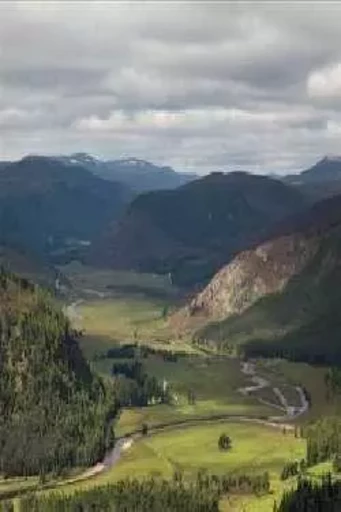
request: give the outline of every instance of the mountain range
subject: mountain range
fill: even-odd
[[[158,166],[147,161],[135,158],[126,158],[114,160],[104,160],[96,158],[86,153],[76,153],[69,156],[54,157],[67,166],[81,166],[92,172],[96,175],[104,179],[123,183],[127,186],[135,193],[139,193],[152,190],[172,189],[191,181],[197,177],[192,173],[183,173],[174,171],[170,166]]]
[[[287,216],[303,209],[307,201],[301,192],[279,181],[263,176],[256,176],[240,172],[226,174],[214,173],[173,190],[151,192],[140,195],[134,199],[119,222],[115,223],[101,242],[101,250],[93,254],[95,260],[113,268],[130,269],[148,272],[169,273],[173,281],[179,285],[190,286],[204,282],[224,263],[236,253],[264,235],[274,224]]]
[[[53,263],[68,261],[73,258],[86,260],[92,263],[117,268],[134,269],[168,274],[178,284],[191,287],[205,284],[221,266],[229,262],[236,253],[258,242],[277,230],[277,224],[323,198],[341,193],[341,159],[337,157],[325,157],[309,169],[297,175],[288,175],[279,179],[239,172],[215,173],[199,178],[192,174],[178,173],[169,167],[159,167],[151,163],[134,158],[115,160],[100,160],[86,153],[77,153],[67,156],[61,155],[53,157],[29,156],[17,162],[0,162],[0,243],[3,247],[16,248]]]

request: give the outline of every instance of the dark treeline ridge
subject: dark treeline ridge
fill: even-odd
[[[278,507],[274,505],[274,512],[339,512],[341,509],[341,482],[339,481],[332,480],[331,475],[325,475],[321,482],[315,482],[305,479],[299,479],[297,485],[296,489],[285,492]]]
[[[114,377],[114,385],[117,402],[119,406],[146,406],[150,404],[161,403],[169,403],[171,399],[170,393],[168,388],[160,384],[156,378],[147,374],[141,362],[135,360],[131,362],[115,362],[112,367],[112,374]]]
[[[313,320],[275,340],[254,339],[240,347],[240,352],[248,358],[256,357],[277,358],[282,358],[296,362],[304,362],[315,365],[341,366],[341,347],[340,343],[341,325],[341,319],[339,313],[339,308],[340,296],[335,299],[336,305],[330,305],[329,309],[322,314],[316,312]],[[331,291],[326,289],[324,296],[328,297]],[[329,343],[324,343],[327,338]]]
[[[106,353],[97,356],[97,359],[133,359],[137,358],[144,359],[151,355],[155,355],[163,358],[164,361],[171,362],[177,362],[178,358],[182,355],[186,356],[186,353],[174,353],[168,350],[152,349],[152,348],[135,344],[128,344],[126,345],[118,346],[108,349]]]
[[[99,378],[92,374],[79,349],[75,333],[71,330],[67,319],[47,292],[1,269],[0,276],[0,472],[5,475],[27,475],[38,474],[43,478],[50,472],[58,474],[72,466],[89,466],[99,460],[112,440],[107,431],[109,420],[116,412],[114,393]]]
[[[147,479],[140,481],[133,479],[126,479],[110,485],[95,488],[91,490],[78,491],[73,494],[54,493],[44,497],[32,495],[22,500],[20,512],[95,512],[190,512],[219,512],[219,501],[222,496],[229,493],[267,493],[269,489],[269,477],[267,473],[253,476],[242,475],[238,476],[220,475],[210,475],[199,471],[196,481],[188,485],[184,484],[181,473],[175,473],[173,480]]]

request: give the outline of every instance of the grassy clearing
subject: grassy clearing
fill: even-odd
[[[0,478],[0,497],[9,493],[13,491],[20,490],[31,489],[35,489],[39,483],[39,477],[27,477],[29,478],[21,477],[14,477],[12,478]]]
[[[155,376],[161,381],[165,379],[170,387],[174,398],[174,404],[170,406],[160,405],[151,407],[126,409],[122,413],[115,427],[116,435],[120,436],[138,430],[144,422],[152,426],[199,417],[206,417],[224,415],[244,415],[252,417],[267,416],[274,413],[274,409],[261,404],[252,396],[242,396],[237,389],[247,384],[245,377],[240,370],[240,364],[238,360],[230,358],[209,358],[201,356],[179,356],[177,362],[165,362],[161,356],[149,356],[144,362],[148,373]],[[195,404],[188,404],[188,392],[193,392],[195,396]]]
[[[82,326],[87,335],[83,342],[84,349],[89,353],[93,350],[101,350],[109,348],[114,344],[123,342],[130,343],[137,341],[147,344],[157,343],[158,346],[169,345],[171,336],[168,330],[166,321],[163,315],[164,303],[160,301],[154,301],[141,297],[117,297],[111,298],[88,301],[81,304],[78,308],[81,319]]]
[[[101,485],[128,477],[142,478],[148,476],[171,478],[176,470],[181,470],[188,482],[195,477],[200,468],[216,474],[233,473],[250,473],[255,474],[268,471],[271,478],[272,485],[279,481],[278,475],[286,461],[304,458],[305,448],[305,442],[289,433],[285,435],[280,431],[266,426],[233,422],[222,422],[217,424],[207,424],[199,426],[173,429],[142,438],[123,454],[116,467],[109,471],[89,480],[68,485],[60,489],[66,492],[73,492],[80,489],[87,489],[96,485]],[[226,433],[232,438],[232,449],[226,453],[218,450],[218,440],[221,433]],[[243,510],[239,504],[243,502],[247,503],[248,498],[241,497],[225,500],[222,504],[222,510],[227,510],[227,504],[233,504],[233,510]],[[271,512],[272,508],[259,508],[259,510]],[[265,499],[273,504],[273,495]],[[262,500],[262,497],[251,500]]]
[[[112,345],[118,343],[129,343],[137,341],[154,347],[191,352],[197,351],[185,340],[174,339],[173,333],[167,320],[167,313],[179,303],[180,299],[178,290],[171,285],[167,277],[153,274],[141,274],[133,272],[123,272],[108,270],[100,270],[73,263],[65,267],[61,267],[61,271],[66,275],[72,287],[69,298],[70,302],[76,299],[82,301],[77,305],[78,321],[79,325],[86,333],[82,341],[82,347],[87,357],[91,359],[96,352],[107,350]]]
[[[187,480],[191,479],[197,472],[198,468],[204,468],[213,473],[221,474],[232,471],[234,474],[251,472],[255,474],[265,471],[272,473],[278,473],[282,468],[285,462],[289,460],[303,457],[305,444],[303,440],[297,439],[291,434],[285,435],[273,429],[254,424],[232,423],[227,422],[215,425],[208,425],[175,430],[158,434],[146,439],[140,442],[156,453],[156,460],[154,470],[163,465],[165,461],[175,469],[182,469]],[[218,450],[218,438],[225,431],[232,440],[232,449],[226,453]],[[116,468],[118,476],[127,470],[127,459],[133,456],[134,446],[122,459]],[[136,443],[137,448],[140,443]]]
[[[141,273],[130,271],[117,271],[109,269],[100,269],[83,265],[78,262],[73,262],[67,265],[59,267],[62,273],[67,277],[71,284],[73,292],[78,295],[82,292],[84,297],[95,296],[102,293],[110,295],[115,293],[129,295],[139,294],[156,298],[176,297],[178,293],[176,288],[171,285],[167,277],[155,274]]]

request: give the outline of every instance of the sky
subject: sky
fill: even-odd
[[[177,170],[204,173],[217,170],[227,171],[241,169],[257,173],[286,173],[307,168],[324,155],[341,155],[341,3],[315,2],[178,2],[61,1],[25,2],[0,1],[0,160],[20,158],[26,154],[66,154],[83,150],[104,159],[135,157],[173,166]]]

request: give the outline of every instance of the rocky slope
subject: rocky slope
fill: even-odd
[[[304,214],[277,228],[277,233],[261,244],[239,254],[227,265],[220,270],[204,290],[192,299],[188,305],[172,317],[171,322],[179,331],[190,330],[198,341],[204,343],[215,343],[224,348],[241,344],[247,347],[248,354],[284,354],[288,357],[323,361],[341,356],[341,323],[337,321],[341,292],[341,195],[317,204]]]
[[[305,265],[316,252],[318,247],[318,240],[314,237],[309,238],[287,235],[273,241],[268,241],[254,249],[242,252],[235,257],[231,263],[221,269],[214,277],[205,289],[194,298],[186,309],[186,314],[190,316],[204,316],[212,320],[221,320],[235,314],[240,314],[259,299],[267,295],[283,290],[290,279],[301,271]]]
[[[204,282],[212,276],[217,269],[237,252],[263,236],[274,223],[303,208],[306,200],[298,191],[276,180],[262,176],[253,176],[246,173],[237,172],[228,174],[215,173],[174,190],[154,192],[138,196],[131,204],[124,216],[101,241],[101,250],[97,250],[95,256],[114,268],[121,268],[163,273],[169,273],[174,282],[181,285],[188,286]]]

